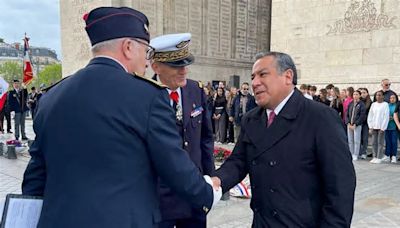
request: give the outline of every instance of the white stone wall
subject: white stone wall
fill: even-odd
[[[392,82],[392,89],[400,93],[400,0],[272,0],[271,50],[285,52],[292,56],[299,70],[299,83],[313,84],[320,88],[331,82],[341,88],[349,86],[360,87],[368,87],[372,92],[380,88],[380,81],[384,78],[389,78]],[[370,23],[358,23],[367,17]]]

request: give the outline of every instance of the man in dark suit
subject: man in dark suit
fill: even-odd
[[[38,101],[38,97],[39,93],[37,92],[35,87],[33,87],[31,88],[31,92],[28,96],[29,99],[28,100],[29,109],[30,109],[32,118],[33,120],[34,115],[35,115],[37,103]]]
[[[304,227],[308,228],[337,227],[350,227],[353,212],[354,196],[356,181],[354,168],[345,133],[340,119],[334,110],[324,105],[305,98],[295,86],[297,82],[297,75],[295,66],[290,56],[283,53],[270,52],[258,54],[252,70],[252,85],[258,107],[252,110],[243,117],[241,132],[233,153],[216,173],[216,177],[212,179],[216,186],[222,184],[223,192],[227,191],[242,180],[249,173],[252,193],[251,207],[254,213],[253,222],[253,228]]]
[[[229,114],[229,120],[230,122],[234,122],[234,129],[235,141],[237,141],[241,126],[241,122],[243,115],[252,109],[256,107],[255,99],[254,98],[249,92],[250,88],[249,83],[245,82],[241,84],[241,89],[238,94],[234,99],[232,105],[231,110]]]
[[[215,170],[213,156],[213,137],[211,121],[211,117],[208,113],[207,106],[207,99],[201,83],[186,78],[188,70],[188,66],[194,62],[194,58],[189,51],[189,45],[191,37],[191,33],[184,33],[180,34],[170,34],[157,37],[151,40],[150,44],[155,48],[155,55],[152,63],[152,67],[155,73],[155,79],[166,85],[171,98],[170,103],[176,113],[176,126],[183,142],[181,146],[187,153],[197,168],[205,175],[212,175]],[[165,180],[161,178],[159,192],[161,200],[160,205],[162,216],[162,221],[159,226],[161,228],[172,228],[175,226],[178,228],[186,227],[195,228],[206,228],[206,215],[198,209],[192,207],[188,201],[181,197],[172,189],[165,184]]]
[[[13,87],[14,89],[9,92],[8,95],[8,103],[11,112],[14,112],[14,128],[15,140],[19,140],[20,132],[22,136],[22,140],[29,140],[26,136],[25,129],[25,125],[26,113],[29,109],[27,105],[28,96],[28,92],[26,88],[22,88],[19,80],[15,79],[13,82]]]
[[[38,226],[40,228],[85,228],[89,227],[108,228],[156,227],[161,218],[157,190],[157,179],[160,175],[166,184],[195,207],[201,209],[205,215],[214,203],[212,183],[209,177],[204,178],[181,147],[181,141],[176,129],[174,113],[169,104],[168,94],[163,86],[131,73],[144,74],[147,60],[152,58],[153,50],[149,45],[148,20],[144,14],[131,8],[100,7],[93,10],[84,17],[94,57],[86,67],[47,90],[40,100],[34,122],[36,138],[30,150],[32,158],[25,172],[22,188],[23,194],[43,196],[43,207]],[[99,96],[99,91],[110,91],[105,96]]]

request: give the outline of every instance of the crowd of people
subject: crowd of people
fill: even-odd
[[[207,98],[207,103],[209,114],[212,118],[213,129],[215,134],[215,143],[218,144],[226,143],[232,146],[237,140],[241,126],[240,126],[243,115],[255,107],[256,107],[255,98],[250,92],[250,85],[246,82],[242,83],[239,91],[234,85],[227,89],[223,82],[219,82],[218,86],[214,89],[209,82],[204,88]]]
[[[400,136],[399,106],[400,106],[398,95],[394,91],[390,89],[391,83],[389,79],[383,79],[381,82],[381,89],[370,94],[367,88],[362,88],[354,89],[352,86],[345,89],[340,89],[332,84],[320,89],[318,95],[316,86],[301,84],[300,89],[305,97],[322,103],[335,109],[342,119],[345,128],[346,128],[350,152],[352,153],[353,160],[366,159],[367,155],[368,140],[370,133],[372,137],[372,158],[371,163],[391,162],[396,164],[397,160],[397,153],[398,145],[397,141]]]

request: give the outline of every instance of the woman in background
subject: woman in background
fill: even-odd
[[[361,94],[360,90],[356,90],[353,94],[353,101],[349,105],[348,111],[345,122],[347,126],[347,131],[349,148],[352,155],[353,160],[357,160],[359,155],[360,146],[361,140],[361,135],[362,125],[366,117],[365,113],[366,111],[364,103],[360,100]]]
[[[216,139],[216,143],[224,143],[226,138],[226,118],[227,114],[226,110],[227,104],[227,100],[225,94],[225,92],[223,88],[219,87],[218,89],[217,87],[217,93],[214,102],[214,106],[212,118],[214,119],[215,129]]]
[[[384,133],[387,128],[389,120],[389,107],[388,103],[384,101],[384,96],[382,90],[375,93],[375,98],[376,102],[373,102],[370,109],[367,120],[370,133],[372,134],[372,145],[373,159],[369,162],[374,163],[381,163],[381,157],[383,153],[384,139]]]
[[[361,159],[366,159],[367,157],[368,140],[369,136],[369,129],[367,121],[367,118],[365,118],[365,119],[362,126],[361,135],[361,140],[360,155]],[[359,89],[361,92],[361,101],[364,102],[366,110],[366,116],[368,116],[372,101],[370,97],[369,92],[367,88],[361,88]]]

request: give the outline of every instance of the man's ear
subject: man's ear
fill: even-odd
[[[159,64],[156,62],[152,61],[151,64],[151,66],[153,70],[156,74],[159,74]]]
[[[122,52],[125,58],[129,59],[133,58],[132,52],[136,51],[134,49],[134,45],[135,45],[133,41],[129,39],[124,39],[121,44],[121,46]]]
[[[289,85],[293,84],[293,81],[294,73],[292,69],[288,69],[284,72],[284,76],[286,80],[285,81],[286,84]]]

